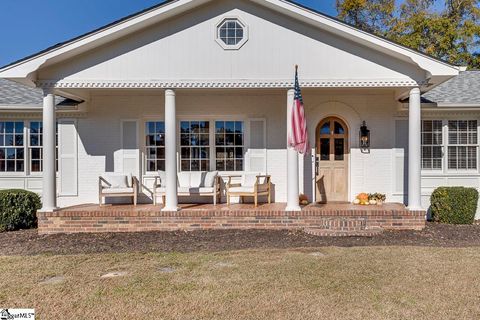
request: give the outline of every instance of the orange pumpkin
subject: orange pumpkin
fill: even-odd
[[[369,197],[368,194],[364,193],[359,193],[361,194],[357,195],[357,199],[360,200],[361,203],[364,203],[369,201]]]
[[[304,194],[300,194],[299,196],[299,200],[300,202],[304,201],[308,201],[308,196],[307,196]]]

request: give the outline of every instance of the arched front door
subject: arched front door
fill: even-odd
[[[348,141],[348,129],[345,123],[340,119],[336,117],[329,117],[322,120],[317,127],[316,132],[316,200],[323,203],[335,201],[348,201],[348,156],[349,152]]]

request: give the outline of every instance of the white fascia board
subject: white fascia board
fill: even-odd
[[[480,104],[466,104],[434,103],[423,103],[421,104],[422,110],[437,111],[473,111],[480,110]],[[401,102],[402,109],[407,110],[408,110],[409,104],[410,103],[403,102],[402,104]]]
[[[11,112],[20,111],[41,111],[42,109],[42,105],[36,105],[20,104],[16,104],[14,105],[0,105],[0,111],[13,111]]]
[[[43,105],[0,105],[0,113],[8,113],[29,112],[37,112],[41,113],[43,109]],[[81,108],[79,103],[78,105],[66,106],[56,106],[56,110],[57,112],[68,111],[81,111]]]
[[[426,108],[430,109],[431,108],[437,109],[435,108],[437,107],[436,103],[421,103],[421,106],[422,110]],[[400,102],[401,109],[408,110],[409,106],[409,102]]]
[[[458,109],[465,108],[463,109],[470,108],[480,108],[480,104],[476,103],[437,103],[437,106],[440,108],[453,108]]]

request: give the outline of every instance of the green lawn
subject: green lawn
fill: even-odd
[[[480,250],[476,248],[455,249],[440,248],[391,247],[336,248],[328,247],[317,249],[236,251],[217,253],[165,254],[103,254],[60,256],[55,255],[0,257],[0,307],[36,308],[38,319],[431,319],[480,319]],[[99,277],[109,272],[127,272],[124,276],[104,279]],[[53,276],[62,277],[58,283],[42,283]]]

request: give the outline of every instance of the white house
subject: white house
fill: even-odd
[[[77,204],[98,202],[98,177],[106,172],[132,173],[142,182],[143,202],[151,201],[149,191],[158,170],[167,170],[167,209],[177,209],[176,171],[218,170],[223,174],[241,171],[269,173],[274,185],[274,202],[287,202],[291,209],[298,208],[298,193],[304,193],[313,201],[352,201],[359,192],[379,192],[387,194],[387,201],[405,203],[411,209],[427,209],[430,192],[439,185],[461,185],[479,187],[478,138],[480,100],[466,81],[478,82],[480,72],[464,72],[455,78],[463,69],[365,32],[323,14],[286,0],[171,0],[1,68],[0,77],[19,83],[1,82],[0,119],[0,188],[24,188],[43,193],[43,211]],[[287,147],[287,114],[293,99],[294,67],[297,63],[304,97],[312,156],[299,156]],[[364,121],[370,133],[370,147],[361,149],[359,132]],[[22,97],[16,90],[35,96],[34,101]],[[43,122],[43,148],[39,141],[39,128]],[[57,140],[58,166],[55,160],[55,136]]]

